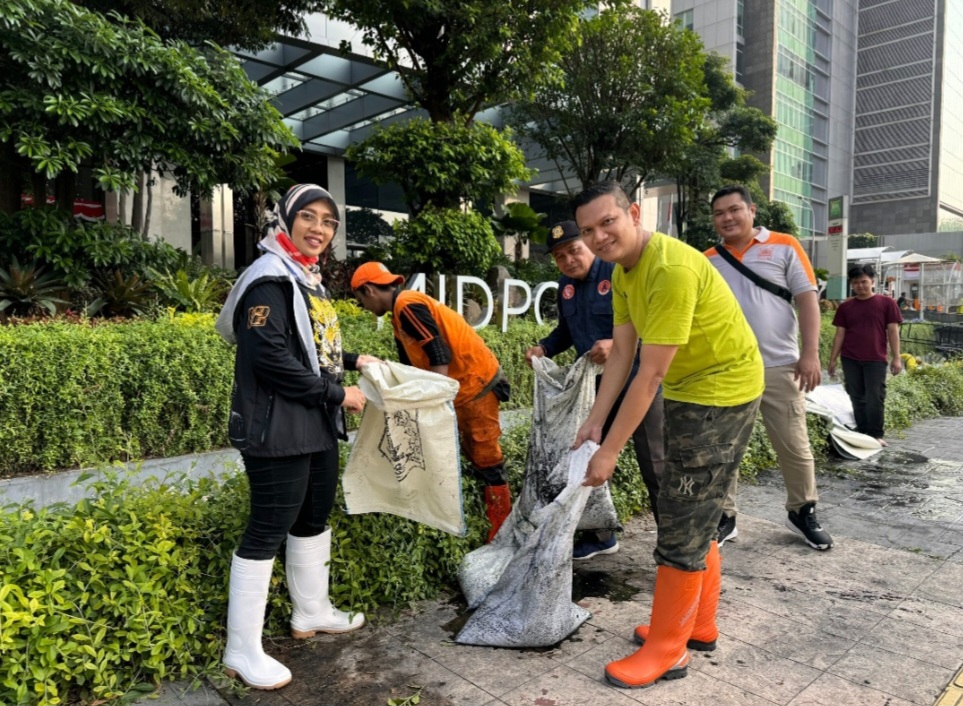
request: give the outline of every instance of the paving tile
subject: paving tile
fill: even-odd
[[[635,690],[632,695],[642,703],[654,706],[705,706],[709,704],[725,704],[729,706],[775,706],[776,702],[772,701],[757,693],[753,693],[741,687],[708,675],[690,668],[687,677],[677,680],[661,682],[647,689]]]
[[[886,618],[869,632],[862,642],[867,645],[931,663],[950,669],[957,669],[963,662],[963,636],[951,635],[904,620],[892,618]]]
[[[954,675],[955,670],[911,658],[881,649],[871,645],[859,644],[827,671],[832,674],[918,704],[931,705]]]
[[[955,564],[944,564],[923,581],[914,593],[916,597],[925,598],[963,608],[963,566]]]
[[[905,600],[891,613],[891,617],[913,623],[940,632],[963,637],[963,608],[915,596],[911,596]]]
[[[630,692],[607,685],[601,674],[593,678],[564,665],[560,665],[553,670],[543,674],[500,696],[501,701],[511,706],[583,706],[587,704],[604,704],[608,706],[635,706],[640,703],[627,694]]]
[[[534,651],[460,645],[451,643],[443,645],[430,656],[435,662],[491,695],[499,698],[518,685],[526,682],[557,667],[558,663]]]
[[[809,624],[788,618],[740,601],[726,601],[721,601],[717,620],[722,642],[730,638],[761,648],[774,654],[817,669],[825,669],[839,659],[855,644],[854,640],[839,637],[822,632]]]
[[[615,602],[600,598],[586,599],[579,604],[590,610],[593,616],[587,622],[591,625],[604,630],[615,636],[626,639],[631,639],[635,627],[640,624],[648,623],[651,615],[651,598],[647,597],[643,600],[620,602]]]
[[[789,702],[788,706],[838,706],[842,704],[849,706],[914,706],[913,702],[899,698],[879,690],[870,688],[864,684],[858,684],[831,674],[822,674],[816,680]]]
[[[818,670],[774,654],[764,649],[733,639],[729,639],[720,643],[716,651],[709,653],[693,653],[691,668],[701,673],[745,690],[753,694],[762,695],[777,703],[787,703],[822,673]]]
[[[764,568],[760,563],[758,569],[766,571],[757,575],[732,574],[725,578],[733,600],[745,602],[778,615],[810,625],[828,634],[856,641],[879,622],[904,597],[864,591],[854,592],[850,584],[828,573],[816,572],[801,572],[790,576],[784,561],[782,567],[776,564]]]
[[[577,658],[566,663],[567,666],[593,679],[603,678],[605,666],[611,662],[624,658],[638,650],[639,646],[629,640],[618,637],[613,638],[599,645],[584,653]]]

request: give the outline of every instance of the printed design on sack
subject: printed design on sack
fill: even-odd
[[[403,483],[412,471],[426,471],[426,463],[418,421],[418,409],[413,412],[399,411],[385,416],[385,426],[378,448],[383,457],[392,465],[397,482]]]
[[[261,327],[265,326],[270,313],[270,307],[265,305],[263,305],[250,307],[248,314],[248,328]]]
[[[678,491],[681,495],[692,496],[694,495],[694,478],[687,475],[680,478]]]

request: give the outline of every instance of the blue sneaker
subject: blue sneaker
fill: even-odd
[[[573,549],[573,561],[585,561],[599,555],[608,555],[613,554],[619,551],[619,545],[614,533],[612,533],[608,540],[600,540],[596,537],[585,539],[576,543]]]

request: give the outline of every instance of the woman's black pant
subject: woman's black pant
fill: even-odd
[[[250,514],[247,526],[236,553],[238,557],[250,560],[274,559],[288,534],[299,537],[316,536],[324,531],[334,502],[339,473],[339,453],[337,446],[331,450],[296,456],[265,458],[242,455],[250,487]]]

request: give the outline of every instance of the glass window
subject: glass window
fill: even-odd
[[[694,10],[690,9],[676,14],[674,19],[684,28],[690,30],[694,30]]]

